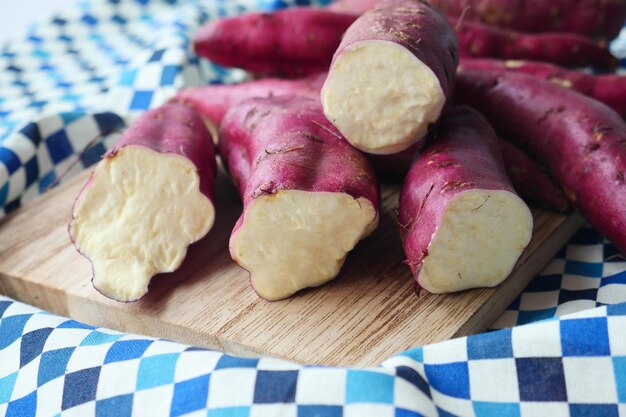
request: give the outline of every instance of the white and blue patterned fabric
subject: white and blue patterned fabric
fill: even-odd
[[[407,351],[391,358],[377,368],[360,369],[306,366],[271,358],[242,358],[167,341],[126,334],[86,325],[47,313],[0,296],[0,414],[7,417],[168,416],[249,417],[535,417],[614,417],[626,415],[626,305],[611,305],[560,318],[444,342]]]
[[[245,359],[165,341],[94,328],[0,297],[0,416],[170,416],[193,415],[231,417],[295,416],[299,417],[520,416],[626,416],[626,260],[592,228],[585,228],[558,254],[492,327],[501,330],[414,349],[390,359],[374,370],[311,367],[267,358]],[[28,36],[0,47],[0,216],[19,207],[75,173],[93,165],[114,142],[120,131],[142,111],[161,104],[182,87],[243,80],[244,72],[224,70],[192,55],[188,44],[195,29],[208,19],[253,10],[266,10],[312,3],[304,0],[97,0],[74,3],[71,10],[31,29]],[[626,68],[626,32],[611,47]]]

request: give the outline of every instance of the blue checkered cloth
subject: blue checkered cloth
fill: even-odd
[[[557,256],[491,327],[503,330],[419,348],[391,358],[376,369],[346,369],[309,367],[268,358],[245,359],[164,341],[99,329],[48,314],[5,298],[0,299],[0,416],[177,416],[181,415],[238,416],[522,416],[626,416],[626,260],[592,228],[584,228]],[[190,36],[200,24],[212,18],[254,10],[266,10],[312,3],[306,0],[100,0],[80,2],[70,11],[32,28],[26,39],[0,46],[0,217],[96,162],[138,113],[162,103],[183,87],[243,80],[244,72],[223,69],[193,55],[189,47]],[[611,47],[618,56],[626,58],[626,30]]]
[[[607,306],[560,318],[445,342],[411,350],[390,358],[377,368],[359,369],[305,366],[272,358],[243,358],[171,342],[96,328],[43,312],[33,307],[0,296],[0,415],[11,417],[95,416],[128,417],[204,416],[215,417],[506,417],[614,417],[626,415],[626,304]]]

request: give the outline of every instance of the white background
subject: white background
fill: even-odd
[[[64,8],[71,7],[74,2],[73,0],[0,0],[0,43],[13,38],[21,38],[27,30],[30,24],[40,21],[46,21],[54,14]]]

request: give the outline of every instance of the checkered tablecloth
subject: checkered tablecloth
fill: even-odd
[[[165,341],[97,329],[0,297],[0,416],[166,416],[170,415],[339,417],[396,416],[626,416],[626,260],[592,228],[585,228],[560,252],[492,327],[503,330],[415,349],[392,358],[373,370],[310,367],[267,358],[245,359]],[[112,144],[121,130],[141,111],[159,105],[183,86],[240,81],[245,75],[239,71],[226,71],[192,55],[188,41],[198,25],[209,19],[250,10],[267,10],[311,2],[304,0],[97,0],[72,3],[72,7],[46,24],[34,26],[26,38],[0,46],[0,206],[5,214],[94,163]],[[626,32],[611,46],[617,55],[626,58]]]

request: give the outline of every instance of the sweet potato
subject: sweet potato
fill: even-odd
[[[496,142],[500,148],[505,167],[507,174],[511,181],[516,192],[526,201],[532,202],[545,209],[558,212],[565,212],[570,208],[570,204],[559,187],[554,182],[546,172],[539,167],[525,152],[509,142],[503,140],[498,137]]]
[[[593,66],[607,68],[616,66],[618,61],[610,52],[604,42],[599,43],[578,35],[563,33],[553,33],[530,34],[518,32],[507,29],[488,26],[480,23],[464,21],[450,18],[450,22],[454,26],[458,36],[460,53],[461,57],[496,58],[518,60],[522,59],[549,62],[564,66]]]
[[[309,75],[328,70],[333,54],[339,44],[343,34],[357,16],[327,10],[303,7],[282,10],[272,13],[250,13],[234,17],[215,20],[201,27],[195,35],[194,48],[197,54],[223,66],[240,68],[257,73],[295,77]]]
[[[621,0],[471,0],[429,0],[446,14],[454,16],[460,16],[469,21],[478,21],[491,25],[527,32],[567,32],[595,38],[612,39],[618,35],[626,18],[626,2]]]
[[[503,61],[491,59],[462,59],[459,66],[459,71],[466,70],[476,70],[499,71],[518,72],[532,75],[539,78],[544,79],[564,87],[573,89],[606,104],[622,116],[626,118],[626,76],[614,74],[593,75],[582,71],[570,70],[547,63],[528,61]]]
[[[214,85],[188,88],[181,91],[169,101],[173,103],[180,103],[192,107],[211,125],[211,129],[217,129],[223,117],[231,107],[247,99],[257,97],[268,97],[280,95],[298,95],[318,99],[322,85],[327,76],[323,73],[300,79],[289,80],[276,78],[258,80],[236,84]]]
[[[341,132],[352,145],[365,152],[376,154],[389,154],[399,152],[420,141],[426,134],[429,126],[438,119],[453,89],[455,73],[458,62],[458,47],[455,34],[445,17],[429,4],[421,0],[384,0],[364,14],[347,30],[335,55],[321,94],[325,115]]]
[[[511,139],[525,149],[548,169],[552,177],[561,187],[570,201],[597,230],[614,243],[621,252],[626,254],[626,197],[624,179],[626,168],[626,123],[618,114],[602,103],[571,90],[525,74],[479,71],[463,71],[459,76],[457,100],[475,106],[486,116],[498,132],[507,139]]]
[[[337,275],[349,251],[376,227],[378,220],[378,188],[372,168],[364,156],[348,144],[324,116],[319,101],[302,97],[283,96],[270,98],[253,98],[234,106],[225,116],[220,127],[219,144],[220,153],[243,200],[244,210],[233,230],[229,244],[231,256],[238,264],[250,272],[252,286],[259,296],[268,300],[278,300],[289,296],[301,289],[321,285]]]
[[[105,296],[121,301],[136,301],[147,292],[148,283],[153,275],[176,270],[184,259],[188,246],[208,233],[214,222],[213,192],[216,166],[214,145],[200,117],[192,110],[182,105],[171,104],[146,112],[124,132],[112,149],[106,153],[77,197],[73,209],[69,232],[76,249],[91,261],[93,272],[93,286]]]
[[[531,238],[533,221],[531,211],[515,193],[506,173],[495,142],[495,133],[485,119],[477,112],[467,107],[452,108],[443,118],[432,141],[417,155],[402,187],[398,218],[407,261],[419,286],[432,293],[445,293],[480,287],[493,287],[503,281],[509,274]]]

